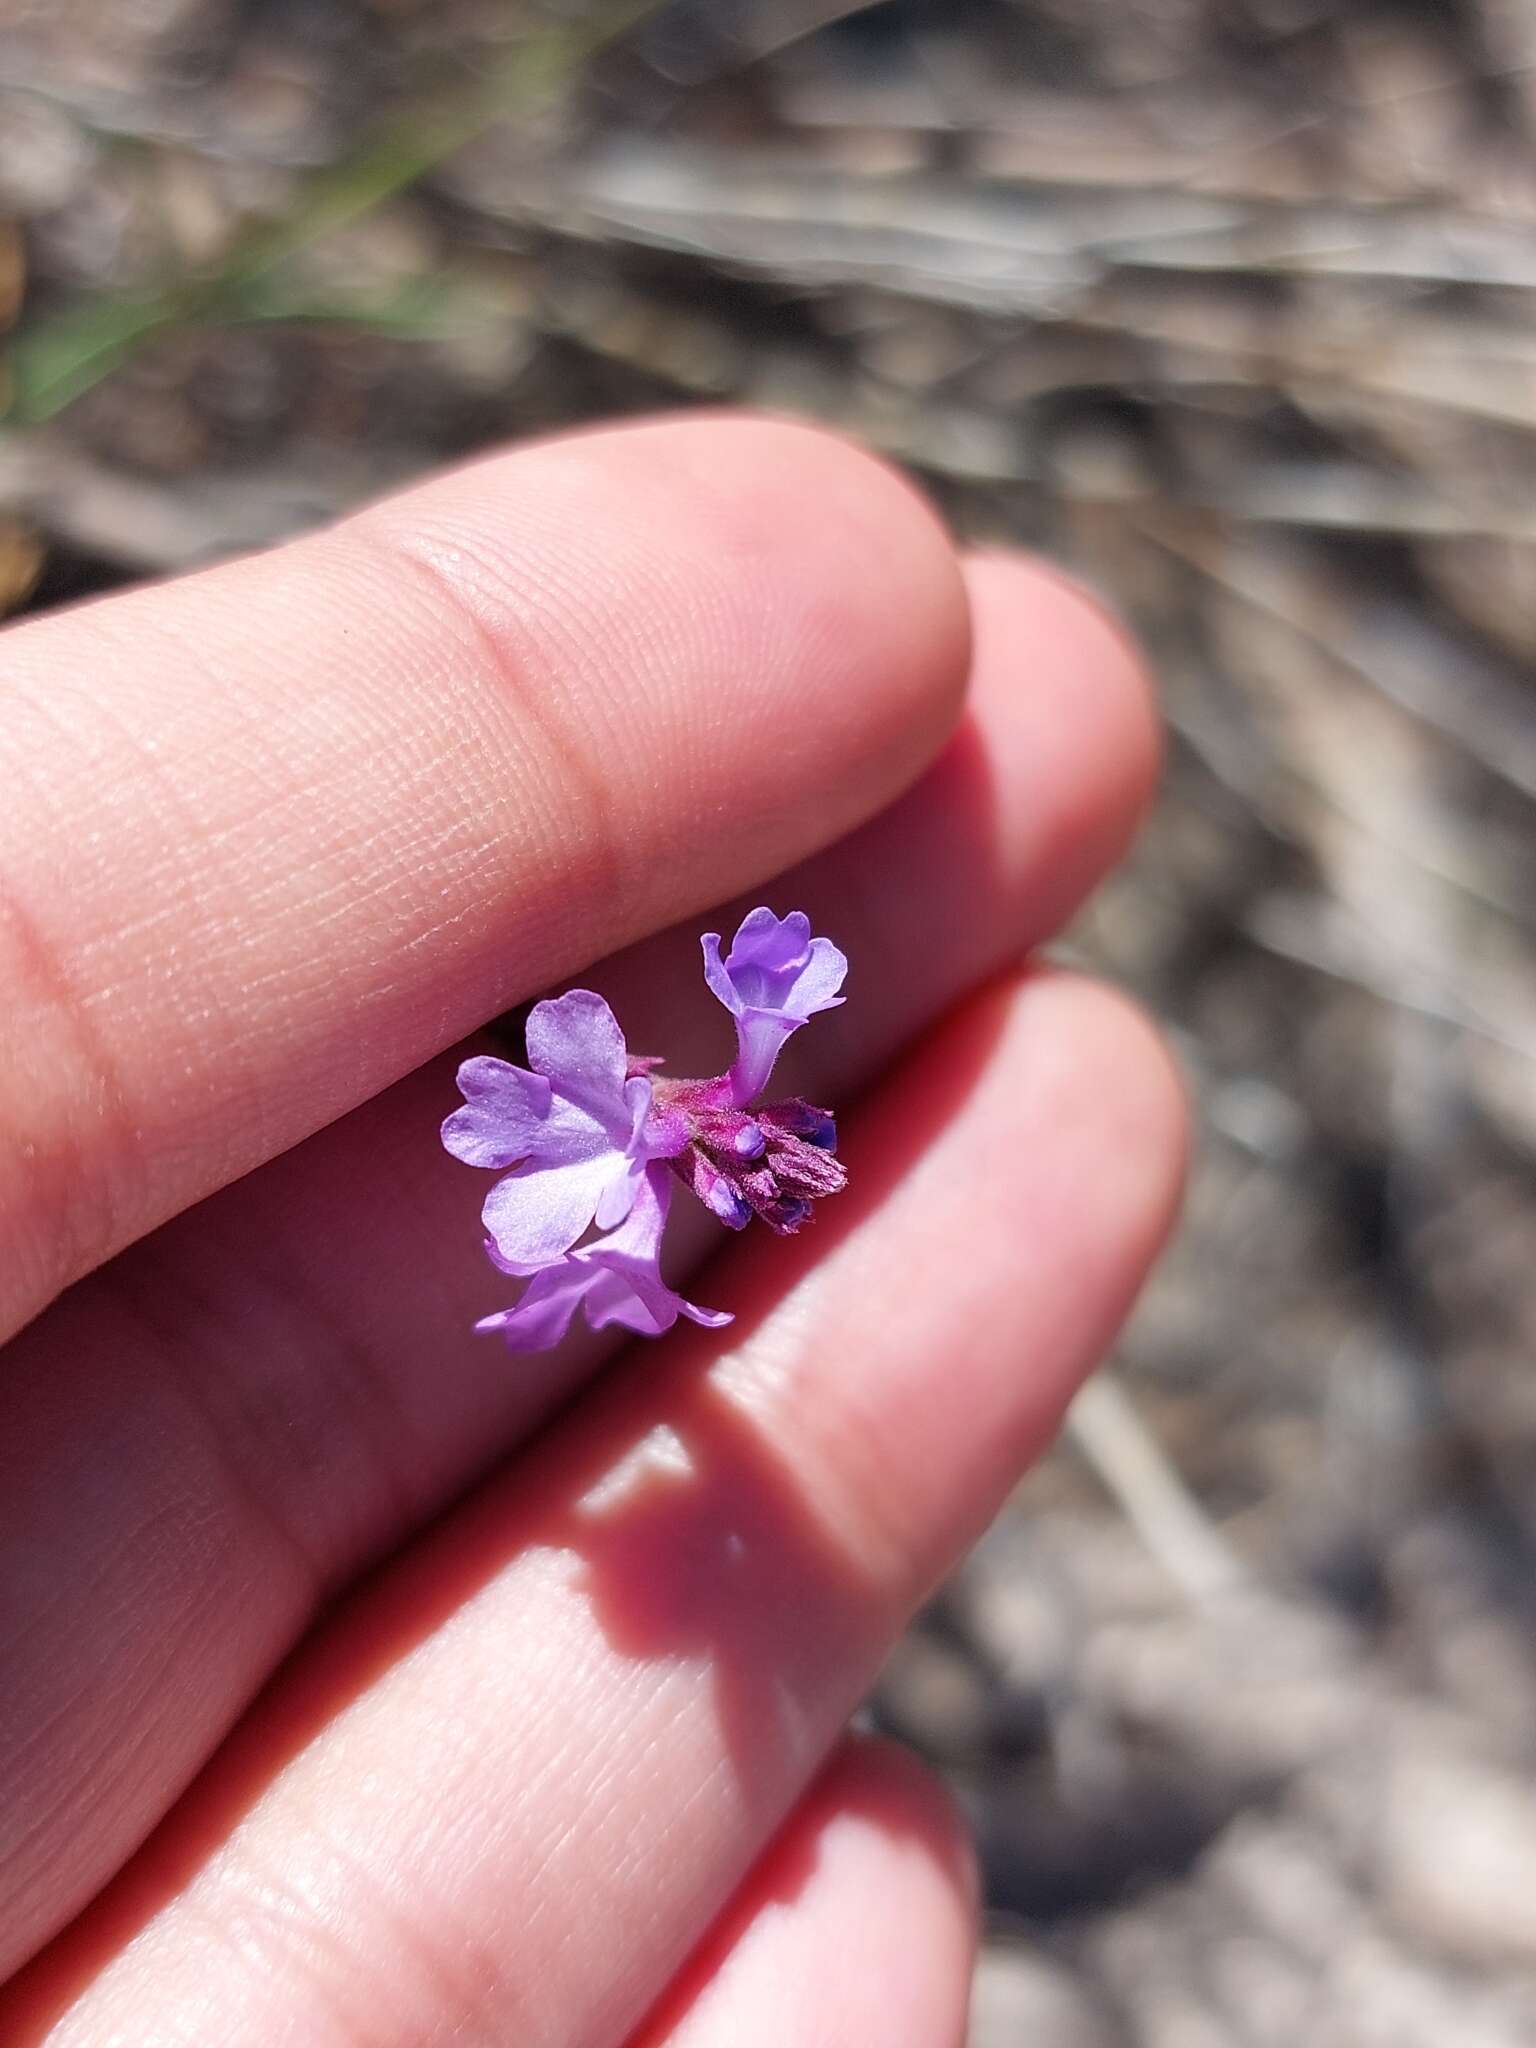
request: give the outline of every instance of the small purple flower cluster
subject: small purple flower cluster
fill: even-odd
[[[722,1222],[739,1231],[756,1215],[780,1234],[794,1233],[810,1218],[813,1202],[845,1185],[831,1113],[795,1097],[755,1107],[785,1040],[813,1015],[840,1004],[847,959],[797,911],[781,919],[762,906],[743,919],[723,959],[718,933],[702,937],[706,984],[735,1020],[738,1054],[727,1073],[699,1081],[652,1076],[655,1058],[630,1056],[613,1011],[597,993],[579,989],[533,1006],[526,1030],[528,1069],[486,1055],[463,1062],[457,1080],[466,1102],[443,1123],[442,1140],[450,1154],[470,1165],[507,1171],[491,1190],[482,1210],[488,1256],[500,1270],[529,1282],[515,1306],[483,1319],[476,1328],[500,1332],[513,1350],[535,1351],[561,1341],[579,1304],[593,1329],[614,1323],[646,1335],[660,1335],[682,1315],[714,1328],[733,1319],[683,1300],[660,1276],[660,1247],[674,1180],[679,1178]]]

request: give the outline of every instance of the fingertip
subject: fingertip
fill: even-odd
[[[977,1930],[977,1877],[967,1834],[943,1785],[914,1756],[881,1739],[846,1738],[640,2036],[645,2048],[768,2048],[803,2040],[879,2042],[890,2048],[919,2048],[958,2037],[967,2004]]]
[[[1162,722],[1154,674],[1130,625],[1107,596],[1074,577],[1060,563],[1021,551],[995,548],[972,551],[963,559],[962,572],[980,639],[981,625],[1006,628],[1023,607],[1049,616],[1064,672],[1077,678],[1101,725],[1116,736],[1129,795],[1144,802],[1153,792],[1162,758]]]
[[[1052,1043],[1078,1078],[1074,1098],[1099,1126],[1098,1140],[1106,1155],[1115,1158],[1120,1197],[1117,1206],[1133,1227],[1139,1220],[1144,1260],[1160,1245],[1176,1217],[1187,1173],[1190,1137],[1188,1088],[1165,1035],[1147,1011],[1123,990],[1090,976],[1054,970],[1027,976],[1029,1027],[1039,1041]]]
[[[774,551],[788,538],[805,548],[836,581],[869,582],[856,595],[879,600],[862,622],[890,643],[895,684],[913,683],[946,724],[953,721],[965,694],[971,645],[970,598],[961,558],[938,512],[909,475],[864,444],[832,428],[773,413],[713,412],[642,422],[619,430],[644,461],[660,450],[690,476],[695,490],[730,489],[721,544],[749,561],[761,550]],[[826,558],[830,543],[842,551]]]
[[[1124,991],[1094,976],[1034,963],[1001,978],[949,1027],[996,1033],[996,1071],[1010,1093],[993,1126],[1000,1173],[1023,1136],[1047,1126],[1057,1162],[1049,1189],[1027,1174],[1017,1190],[1015,1215],[1023,1222],[1030,1207],[1041,1239],[1056,1238],[1064,1263],[1075,1258],[1084,1281],[1078,1306],[1101,1334],[1080,1348],[1083,1372],[1101,1354],[1177,1218],[1187,1170],[1189,1134],[1187,1089],[1166,1038],[1151,1016]]]
[[[939,1774],[907,1747],[885,1736],[860,1734],[847,1737],[826,1769],[812,1798],[825,1802],[826,1812],[854,1812],[888,1838],[912,1844],[929,1858],[964,1910],[974,1913],[979,1897],[979,1875],[971,1830],[951,1790]]]
[[[497,640],[528,616],[563,617],[573,637],[562,650],[567,672],[583,671],[586,716],[633,741],[649,675],[661,674],[671,717],[690,742],[693,798],[705,805],[719,789],[734,789],[744,831],[752,824],[744,746],[765,764],[764,786],[778,815],[815,796],[829,837],[890,800],[919,774],[953,728],[964,698],[970,655],[970,605],[957,554],[939,519],[908,480],[859,445],[813,425],[769,416],[707,412],[647,419],[507,451],[363,514],[364,521],[436,568]],[[539,537],[553,529],[565,539],[558,563],[540,555]],[[713,677],[680,701],[672,677]],[[524,645],[536,675],[549,657]]]
[[[959,718],[966,695],[972,647],[970,598],[958,553],[938,515],[910,478],[862,445],[836,432],[802,421],[766,415],[717,414],[630,429],[641,449],[676,442],[678,461],[692,466],[695,490],[729,477],[730,494],[717,508],[722,547],[740,569],[740,601],[765,617],[756,578],[766,564],[799,607],[788,628],[802,637],[805,663],[816,683],[806,744],[862,750],[862,768],[882,802],[899,793],[936,754]]]
[[[1153,798],[1162,762],[1162,725],[1151,671],[1128,629],[1104,602],[1054,566],[1029,555],[999,551],[970,555],[963,565],[974,625],[971,696],[993,739],[1000,767],[1027,783],[1046,846],[1031,840],[1031,854],[1053,907],[1059,903],[1063,915],[1125,851]]]

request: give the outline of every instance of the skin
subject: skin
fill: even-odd
[[[909,487],[855,448],[797,425],[693,416],[500,454],[272,554],[8,631],[0,661],[0,1216],[0,1460],[0,2038],[19,2047],[520,2043],[520,2048],[961,2040],[973,1912],[970,1872],[943,1800],[909,1761],[841,1733],[896,1633],[1005,1496],[1112,1335],[1169,1223],[1182,1173],[1182,1098],[1154,1034],[1113,994],[1025,961],[1123,851],[1155,775],[1157,737],[1144,674],[1116,626],[1053,572],[1021,558],[962,559]],[[601,988],[636,1048],[703,1072],[730,1055],[700,979],[696,935],[759,901],[807,909],[853,961],[848,1004],[799,1034],[784,1082],[839,1106],[851,1187],[794,1241],[679,1227],[672,1269],[735,1324],[626,1348],[582,1333],[552,1354],[513,1361],[469,1325],[511,1297],[478,1249],[483,1178],[441,1154],[434,1133],[486,1018],[553,985]]]

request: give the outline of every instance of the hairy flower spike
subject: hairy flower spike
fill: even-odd
[[[845,1186],[832,1114],[797,1097],[756,1105],[786,1038],[814,1015],[840,1004],[847,960],[798,910],[781,919],[761,906],[743,919],[723,959],[717,933],[702,938],[706,984],[736,1021],[737,1057],[726,1073],[699,1080],[659,1076],[660,1057],[630,1055],[610,1006],[592,991],[578,990],[534,1006],[527,1026],[528,1070],[486,1055],[464,1062],[457,1078],[466,1102],[443,1123],[443,1145],[466,1164],[506,1170],[486,1198],[482,1214],[492,1264],[528,1283],[515,1307],[483,1319],[477,1328],[499,1331],[512,1349],[532,1351],[560,1342],[579,1306],[593,1329],[615,1324],[648,1335],[659,1335],[682,1316],[716,1327],[732,1318],[685,1301],[660,1278],[660,1246],[674,1180],[680,1180],[723,1224],[740,1231],[756,1216],[781,1236],[803,1228],[817,1200]]]

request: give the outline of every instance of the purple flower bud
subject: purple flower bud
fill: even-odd
[[[778,1234],[795,1234],[811,1216],[812,1206],[809,1201],[788,1194],[780,1194],[758,1212]]]
[[[715,1166],[700,1151],[694,1150],[675,1163],[679,1174],[684,1175],[693,1191],[716,1216],[730,1228],[740,1231],[751,1219],[752,1209],[725,1171]]]
[[[837,1136],[836,1123],[831,1113],[799,1099],[789,1099],[773,1105],[761,1115],[776,1133],[791,1135],[807,1143],[829,1151],[836,1150]]]

